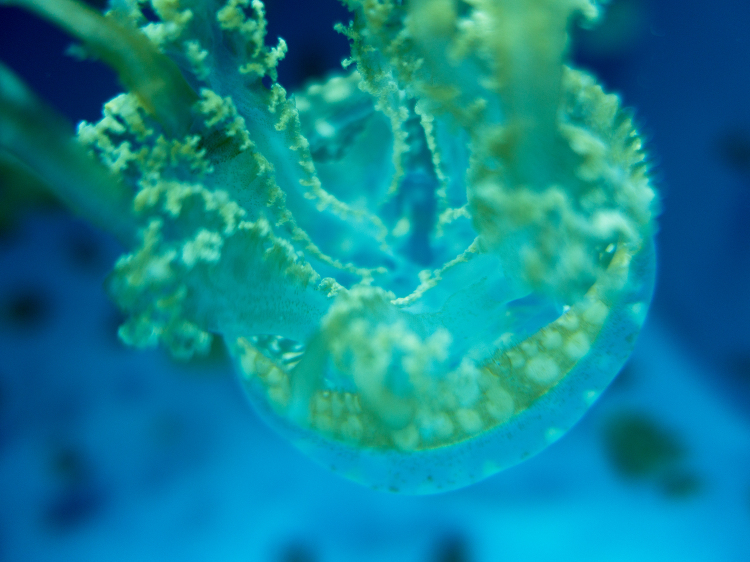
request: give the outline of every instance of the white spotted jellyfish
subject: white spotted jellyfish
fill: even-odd
[[[179,359],[206,352],[214,337],[225,342],[250,401],[266,421],[308,455],[346,477],[379,489],[422,495],[467,486],[534,455],[565,433],[601,394],[629,357],[649,307],[654,281],[654,219],[659,202],[650,183],[648,161],[630,114],[588,74],[567,64],[568,28],[572,21],[590,26],[601,13],[597,0],[342,0],[352,12],[352,22],[336,27],[352,44],[345,71],[291,95],[277,82],[276,66],[287,50],[284,40],[266,46],[264,5],[258,0],[112,0],[105,16],[73,0],[1,0],[27,8],[56,23],[81,42],[79,50],[115,68],[126,91],[105,104],[100,122],[78,124],[77,136],[7,68],[0,65],[0,149],[35,172],[76,212],[119,237],[128,250],[117,262],[106,286],[127,317],[118,334],[130,346],[164,345]]]

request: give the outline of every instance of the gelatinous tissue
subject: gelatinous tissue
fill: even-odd
[[[162,344],[180,359],[205,352],[216,336],[226,343],[251,403],[272,426],[313,458],[350,479],[378,488],[409,493],[430,493],[469,485],[532,456],[565,433],[595,401],[629,356],[648,309],[654,284],[654,217],[658,206],[641,140],[617,96],[605,93],[590,75],[567,64],[570,25],[593,25],[602,11],[598,0],[344,0],[353,21],[336,27],[352,44],[344,71],[290,95],[277,81],[276,67],[288,48],[282,39],[266,45],[264,4],[259,0],[112,0],[105,16],[72,0],[3,0],[27,8],[56,23],[80,41],[79,52],[102,60],[117,71],[126,91],[105,104],[100,122],[80,124],[72,140],[63,122],[4,66],[0,67],[0,149],[36,173],[76,211],[119,237],[129,250],[117,262],[106,286],[127,317],[118,334],[125,343],[141,347]]]

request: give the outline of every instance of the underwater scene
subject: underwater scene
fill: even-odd
[[[411,562],[749,560],[750,551],[750,199],[750,4],[737,0],[416,0],[0,0],[0,560],[211,560],[276,562],[393,561]]]

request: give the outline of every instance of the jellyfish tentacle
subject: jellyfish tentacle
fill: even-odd
[[[29,168],[65,203],[73,210],[101,228],[115,235],[120,241],[129,246],[135,241],[137,225],[131,214],[132,192],[119,178],[104,167],[95,163],[72,136],[72,130],[62,117],[38,98],[11,69],[0,63],[0,149],[11,154],[20,162]]]
[[[186,133],[192,121],[192,106],[197,100],[197,95],[191,88],[174,62],[160,52],[139,32],[121,25],[113,18],[104,17],[93,9],[75,0],[2,0],[2,3],[23,7],[50,21],[83,42],[90,54],[100,59],[117,71],[123,85],[137,96],[145,109],[157,119],[171,136],[180,136]]]

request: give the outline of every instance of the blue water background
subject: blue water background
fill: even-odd
[[[161,351],[130,351],[115,340],[118,313],[102,291],[103,280],[121,250],[114,241],[59,210],[27,211],[0,245],[0,561],[194,560],[286,562],[389,561],[416,562],[750,560],[750,105],[750,4],[745,0],[619,0],[604,31],[583,36],[574,56],[631,106],[648,140],[663,207],[658,238],[658,283],[652,311],[630,364],[579,425],[541,455],[473,487],[440,496],[406,497],[374,492],[343,480],[313,463],[265,427],[250,410],[221,352],[196,364],[178,365]],[[68,38],[19,10],[0,8],[0,56],[72,122],[98,119],[102,102],[118,92],[117,80],[106,67],[64,56]],[[337,67],[348,51],[345,40],[330,30],[332,22],[349,18],[334,0],[268,0],[269,36],[283,35],[291,50],[280,69],[281,82],[290,88]],[[650,452],[651,464],[634,473],[616,459],[629,442],[641,456]]]

